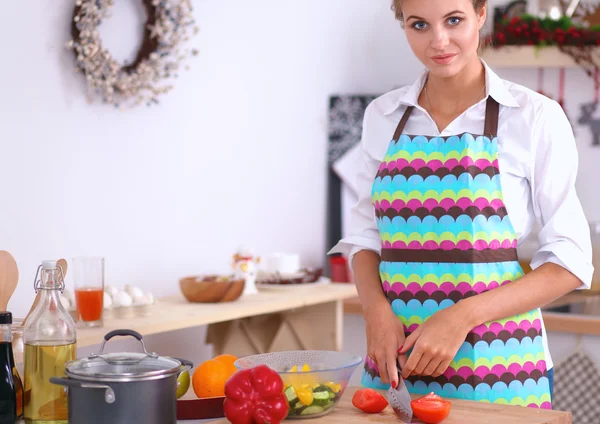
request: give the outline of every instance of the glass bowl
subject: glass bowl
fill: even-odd
[[[360,356],[343,352],[306,350],[308,351],[289,351],[268,353],[244,357],[235,361],[234,365],[239,369],[246,369],[255,367],[263,364],[278,372],[284,383],[284,392],[290,405],[290,410],[286,419],[307,419],[320,417],[332,412],[344,393],[351,375],[362,361]]]

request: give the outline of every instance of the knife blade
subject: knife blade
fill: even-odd
[[[386,394],[388,402],[398,417],[405,423],[411,423],[413,414],[411,403],[411,397],[404,380],[402,377],[401,369],[398,361],[397,360],[398,378],[398,384],[395,390],[391,385]]]

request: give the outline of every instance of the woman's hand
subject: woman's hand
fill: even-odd
[[[468,332],[472,330],[467,310],[459,307],[459,303],[435,313],[406,338],[404,345],[398,353],[405,355],[407,351],[415,346],[402,369],[403,379],[412,375],[420,375],[437,377],[444,373],[464,342]]]
[[[399,348],[403,345],[405,338],[403,326],[400,320],[394,313],[387,300],[370,306],[364,310],[364,315],[366,323],[367,351],[369,356],[378,366],[381,381],[385,384],[391,384],[394,389],[398,382],[398,372],[396,364]],[[406,359],[404,354],[400,360],[401,366]]]

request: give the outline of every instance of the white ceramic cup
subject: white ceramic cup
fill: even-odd
[[[280,253],[273,253],[265,258],[265,269],[267,272],[285,274],[292,274],[297,273],[300,269],[300,258],[298,254]]]

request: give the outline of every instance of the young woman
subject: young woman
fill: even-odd
[[[420,394],[432,392],[447,397],[551,409],[553,373],[540,307],[573,290],[589,288],[593,272],[589,228],[575,190],[578,157],[571,126],[558,103],[516,84],[501,79],[478,57],[479,33],[486,19],[486,0],[394,0],[393,9],[404,27],[411,49],[427,69],[412,86],[400,88],[375,99],[366,110],[361,145],[364,162],[357,175],[360,197],[352,212],[352,232],[331,251],[349,255],[366,322],[368,352],[362,378],[363,386],[385,388],[398,384],[397,359],[410,392]],[[538,222],[540,247],[531,263],[533,271],[525,275],[518,261],[516,248]]]

